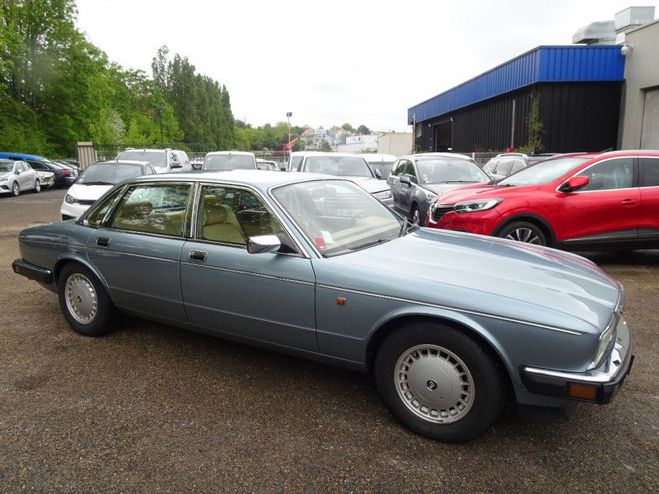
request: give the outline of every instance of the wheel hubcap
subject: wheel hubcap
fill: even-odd
[[[82,324],[88,324],[92,322],[96,315],[98,308],[98,301],[96,292],[92,283],[87,277],[79,273],[73,273],[67,280],[65,286],[65,301],[69,312],[76,321]]]
[[[419,225],[420,223],[420,214],[418,210],[414,210],[412,220],[415,225]]]
[[[14,196],[19,194],[19,189],[18,184],[14,183],[13,190],[12,188]]]
[[[462,419],[473,406],[475,387],[471,373],[463,361],[451,351],[441,346],[425,344],[416,346],[403,353],[396,363],[394,371],[394,379],[399,397],[411,412],[425,420],[435,423],[451,423]]]
[[[40,186],[40,182],[38,180],[35,184],[35,189],[38,193],[39,192],[41,188]]]
[[[528,228],[517,228],[509,233],[505,238],[521,242],[539,245],[543,244],[542,243],[538,235]]]

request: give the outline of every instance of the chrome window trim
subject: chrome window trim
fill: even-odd
[[[218,244],[244,248],[246,249],[246,245],[221,242],[198,238],[196,229],[198,221],[198,210],[200,205],[201,191],[204,186],[219,187],[226,187],[242,189],[254,193],[260,199],[264,206],[271,214],[275,216],[288,236],[293,241],[299,252],[295,256],[306,258],[310,258],[309,254],[294,235],[292,235],[289,229],[278,212],[270,206],[268,199],[261,191],[254,187],[244,184],[237,184],[220,181],[215,182],[203,181],[198,181],[198,196],[193,208],[197,211],[194,222],[195,234],[191,238],[198,242]]]
[[[321,284],[317,284],[316,287],[368,296],[389,300],[396,301],[451,311],[478,316],[535,327],[574,336],[581,336],[583,333],[577,331],[517,319],[460,308],[420,301],[370,292],[363,291],[338,287],[330,285]]]
[[[636,189],[640,187],[633,185],[630,187],[611,189],[606,189],[586,191],[580,190],[569,192],[560,191],[559,189],[572,178],[578,176],[585,171],[593,167],[611,160],[629,158],[635,160],[638,156],[614,156],[594,162],[581,169],[561,182],[555,189],[555,192],[563,194],[578,194],[600,192],[605,192]],[[633,181],[638,182],[637,178],[637,174],[634,170],[637,167],[633,164]]]
[[[237,274],[253,276],[261,278],[271,279],[304,285],[309,286],[314,286],[316,283],[306,281],[260,273],[250,271],[240,270],[219,266],[215,266],[185,261],[181,261],[181,264],[190,266],[201,267],[205,269],[210,269]]]

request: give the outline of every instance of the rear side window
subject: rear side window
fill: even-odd
[[[639,158],[641,185],[643,187],[659,186],[659,158]]]
[[[135,232],[182,237],[189,200],[191,186],[187,184],[146,184],[131,187],[124,196],[114,213],[113,218],[109,226],[113,228]]]

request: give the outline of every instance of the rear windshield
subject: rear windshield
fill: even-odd
[[[256,169],[256,164],[254,158],[249,155],[221,154],[223,155],[207,155],[204,162],[203,170],[212,171],[228,171],[236,169]]]

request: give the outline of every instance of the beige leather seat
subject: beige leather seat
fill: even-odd
[[[202,237],[207,240],[242,244],[246,244],[245,239],[239,226],[235,214],[228,206],[219,204],[214,205],[204,204]]]

